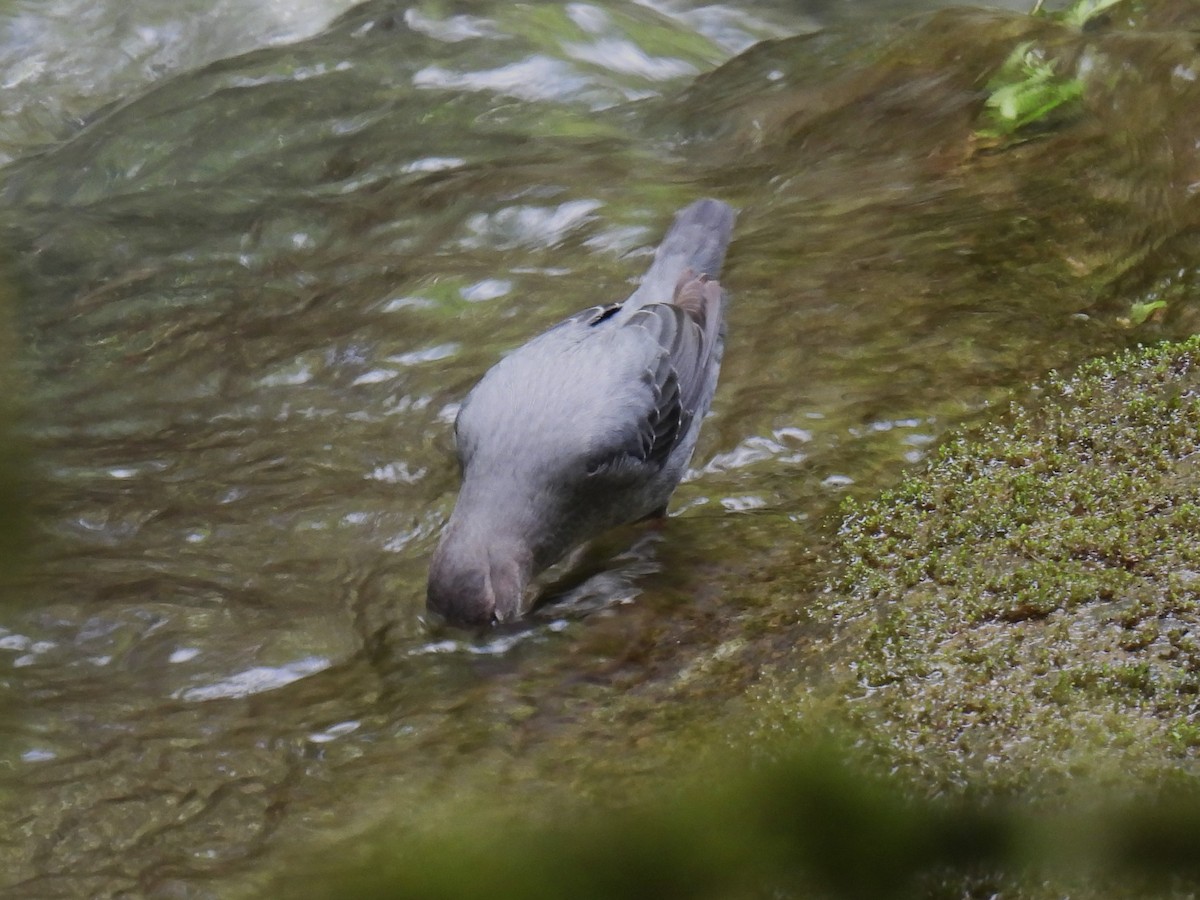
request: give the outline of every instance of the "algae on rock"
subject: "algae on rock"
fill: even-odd
[[[935,782],[979,776],[992,786],[1023,786],[1036,777],[1082,771],[1144,773],[1175,769],[1200,748],[1200,466],[1200,337],[1091,362],[1070,379],[1054,375],[998,420],[948,442],[924,474],[913,475],[874,502],[850,507],[839,536],[843,570],[828,612],[851,645],[846,672],[869,697],[852,714],[897,752],[932,772]]]

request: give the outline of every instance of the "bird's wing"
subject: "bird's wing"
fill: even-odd
[[[703,276],[696,277],[689,271],[681,278],[672,303],[653,303],[639,308],[617,326],[623,329],[639,329],[649,336],[657,350],[646,366],[642,378],[650,388],[644,405],[631,410],[630,427],[610,449],[607,459],[602,456],[593,457],[589,470],[624,468],[631,463],[662,467],[689,428],[711,389],[713,368],[720,362],[719,334],[721,293],[719,285]],[[607,309],[594,314],[590,324],[599,326],[614,314]]]
[[[664,465],[672,449],[690,421],[682,405],[678,379],[667,352],[647,341],[650,351],[644,359],[635,390],[625,392],[620,418],[609,423],[609,427],[594,433],[594,440],[589,448],[587,464],[588,475],[632,473],[648,468],[659,469]]]
[[[661,324],[658,328],[650,327],[660,345],[667,351],[679,381],[682,405],[685,411],[693,415],[703,403],[706,395],[712,388],[711,377],[714,367],[720,364],[722,339],[721,330],[723,319],[720,306],[724,298],[720,284],[703,274],[697,275],[690,269],[685,269],[678,282],[670,304],[652,304],[634,313],[631,324],[648,315],[654,316]]]

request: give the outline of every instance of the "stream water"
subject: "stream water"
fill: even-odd
[[[399,809],[417,820],[430,799],[507,787],[518,795],[592,774],[600,780],[656,768],[640,747],[703,729],[768,666],[804,669],[805,605],[836,506],[848,491],[873,495],[922,458],[945,431],[1043,372],[1135,340],[1078,270],[1088,266],[1036,193],[1015,191],[1001,167],[962,177],[964,124],[978,107],[978,89],[916,62],[908,75],[843,75],[876,59],[905,15],[947,4],[875,2],[428,4],[266,3],[92,3],[0,3],[0,78],[4,82],[0,221],[22,339],[37,510],[34,557],[0,626],[0,675],[13,708],[1,749],[9,777],[0,862],[5,897],[215,897],[280,864],[283,852]],[[423,617],[425,566],[458,487],[449,428],[460,398],[501,353],[575,310],[626,296],[675,209],[708,194],[742,209],[723,279],[733,296],[723,379],[694,461],[662,531],[628,528],[600,540],[561,574],[528,622],[483,636],[431,629]],[[1093,250],[1107,260],[1132,252],[1142,225]],[[991,15],[951,16],[948,43]]]

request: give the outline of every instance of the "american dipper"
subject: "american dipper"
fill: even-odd
[[[463,479],[458,499],[433,557],[427,591],[427,607],[454,625],[477,627],[520,618],[531,579],[577,545],[611,527],[665,514],[666,506],[689,461],[716,387],[725,338],[724,294],[717,281],[736,215],[731,206],[704,198],[679,211],[637,290],[625,302],[594,307],[568,318],[504,357],[486,373],[464,400],[453,428]]]

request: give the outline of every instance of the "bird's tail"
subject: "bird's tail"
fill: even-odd
[[[707,275],[714,279],[719,275],[730,240],[736,213],[729,205],[715,199],[700,199],[680,211],[656,252],[654,260],[638,288],[629,299],[629,303],[636,307],[652,302],[670,302],[681,274],[689,268],[698,275]]]

